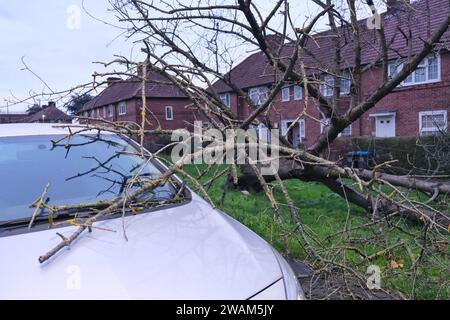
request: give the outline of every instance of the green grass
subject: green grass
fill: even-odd
[[[402,240],[407,245],[397,247],[368,262],[353,250],[341,250],[340,262],[344,262],[347,266],[364,274],[370,264],[378,265],[382,271],[382,287],[390,291],[399,292],[410,299],[414,281],[412,269],[413,262],[419,255],[421,249],[419,240],[422,233],[423,227],[417,224],[402,220],[392,221],[400,228],[391,228],[386,224],[347,232],[343,240],[341,235],[326,239],[331,235],[348,228],[371,222],[369,215],[362,209],[353,205],[347,205],[346,201],[319,183],[307,183],[296,180],[285,181],[287,189],[290,195],[299,209],[301,220],[306,229],[328,247],[338,246],[341,242],[348,246],[350,238],[354,240],[350,245],[358,249],[368,256],[377,253],[385,248],[396,244]],[[263,193],[246,195],[239,191],[227,191],[223,205],[221,209],[257,233],[282,252],[285,248],[283,234],[294,230],[294,225],[286,205],[282,208],[281,221],[275,217],[269,201]],[[447,247],[441,255],[435,254],[423,261],[420,265],[415,285],[415,299],[449,299],[450,278],[449,273],[449,251]],[[309,259],[298,237],[291,234],[288,238],[288,249],[290,254],[299,259]],[[215,204],[220,204],[224,189],[225,176],[215,182],[208,190],[209,195]],[[205,169],[206,165],[187,165],[183,169],[193,176],[197,176],[198,172]],[[226,168],[222,166],[216,166],[200,179],[201,183],[207,181],[215,174],[215,170]],[[283,197],[279,189],[274,185],[274,195],[280,202],[284,202]],[[395,269],[388,267],[391,260],[402,263],[404,267]],[[326,255],[336,251],[336,247],[333,251],[328,252],[322,251],[321,254]],[[443,239],[448,241],[448,235],[444,235]],[[409,237],[408,233],[415,235]],[[188,184],[192,185],[186,178]]]

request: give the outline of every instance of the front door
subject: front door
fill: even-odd
[[[376,117],[375,122],[376,120],[376,137],[395,137],[395,116],[393,115],[383,115],[385,116],[380,116]]]
[[[297,122],[288,132],[286,131],[290,128],[294,121],[283,121],[282,126],[282,133],[293,146],[294,148],[298,148],[300,145],[301,141],[299,123]]]

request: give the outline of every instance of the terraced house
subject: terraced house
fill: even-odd
[[[154,72],[149,72],[147,77],[148,81],[145,87],[147,111],[146,115],[147,119],[147,129],[152,129],[157,128],[159,124],[162,129],[172,130],[181,128],[192,129],[192,124],[195,119],[196,113],[191,107],[191,102],[187,95],[175,85],[171,83],[164,77]],[[99,94],[81,108],[78,114],[79,116],[88,117],[92,119],[101,119],[112,122],[128,122],[141,123],[142,89],[142,83],[138,76],[123,80],[116,78],[108,78],[108,86]],[[148,139],[152,139],[149,135]]]
[[[413,136],[425,135],[448,129],[448,116],[450,109],[450,34],[448,29],[431,55],[426,57],[412,74],[399,86],[341,133],[341,141],[347,137],[363,136],[382,137]],[[352,86],[352,72],[354,65],[354,37],[351,28],[341,25],[337,30],[338,38],[330,30],[315,35],[306,41],[303,52],[299,59],[305,65],[308,76],[317,79],[317,88],[326,99],[330,99],[337,94],[337,108],[345,112],[350,103]],[[396,74],[402,67],[406,58],[420,51],[424,42],[438,27],[443,21],[449,5],[448,0],[418,0],[405,5],[404,1],[387,1],[388,10],[381,15],[381,22],[386,36],[389,76]],[[306,99],[303,83],[287,82],[273,102],[268,114],[271,121],[296,146],[302,145],[311,146],[324,129],[329,120],[315,99],[310,98]],[[263,52],[255,52],[235,67],[226,75],[238,88],[243,90],[255,105],[260,105],[267,99],[269,88],[282,76],[269,63]],[[361,100],[371,95],[383,82],[383,66],[380,61],[380,45],[377,30],[369,27],[366,19],[359,22],[360,30],[362,70],[361,77]],[[216,81],[214,87],[224,103],[243,119],[251,113],[253,109],[246,101],[246,97],[240,96],[223,81]],[[268,41],[280,54],[280,58],[290,57],[293,51],[293,43],[284,43],[278,37],[269,36]],[[335,77],[326,72],[332,70],[335,57],[335,38],[339,40],[341,74],[339,75],[340,83],[335,83]],[[265,126],[260,125],[260,134],[264,137],[267,133]],[[305,110],[308,115],[298,119],[298,115]],[[300,72],[300,62],[295,68]],[[292,131],[286,131],[294,123]]]

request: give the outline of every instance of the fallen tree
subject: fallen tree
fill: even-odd
[[[87,129],[106,130],[131,136],[140,142],[143,157],[144,137],[149,134],[169,134],[173,132],[161,126],[146,103],[145,86],[153,84],[148,80],[148,72],[155,72],[167,79],[158,84],[170,83],[181,89],[192,102],[191,107],[201,114],[208,127],[217,130],[222,136],[226,136],[226,130],[245,130],[262,124],[269,129],[275,129],[270,116],[277,98],[285,85],[300,85],[304,93],[304,103],[298,113],[296,121],[308,118],[320,123],[313,110],[329,120],[320,136],[307,148],[297,148],[287,137],[291,127],[277,137],[279,144],[269,143],[268,150],[278,152],[279,170],[268,175],[261,172],[264,162],[252,156],[246,145],[232,147],[246,151],[244,165],[234,156],[226,168],[213,172],[213,177],[203,184],[198,180],[214,169],[209,165],[196,178],[184,172],[180,163],[169,164],[169,173],[180,173],[208,198],[207,188],[221,177],[227,176],[228,187],[265,193],[271,204],[271,209],[277,219],[286,211],[295,226],[294,230],[282,230],[288,252],[288,236],[298,239],[307,254],[313,261],[330,265],[362,279],[352,268],[346,265],[345,251],[357,251],[349,238],[341,237],[339,244],[328,246],[303,225],[301,210],[295,203],[283,181],[295,179],[323,184],[346,201],[363,208],[372,215],[373,220],[359,228],[387,223],[388,228],[400,228],[388,219],[407,216],[426,228],[417,240],[424,243],[419,259],[412,258],[415,276],[429,245],[429,232],[446,237],[450,223],[448,208],[445,201],[450,194],[450,183],[437,182],[430,177],[420,178],[408,175],[399,176],[383,172],[383,167],[390,166],[390,162],[379,164],[372,170],[359,170],[328,160],[324,152],[349,125],[357,121],[402,83],[421,63],[425,57],[445,49],[448,43],[446,37],[450,22],[450,1],[441,0],[446,14],[439,23],[429,27],[426,39],[421,33],[415,35],[411,20],[417,10],[408,0],[402,4],[403,20],[399,21],[398,32],[405,36],[407,45],[401,48],[396,47],[393,39],[387,39],[382,22],[370,31],[370,43],[367,38],[368,31],[358,15],[361,9],[355,0],[341,2],[328,0],[311,0],[318,8],[317,13],[308,17],[303,27],[295,26],[288,0],[278,0],[268,7],[249,0],[224,1],[208,1],[188,4],[181,1],[156,2],[133,0],[110,0],[111,7],[126,27],[130,37],[139,37],[146,60],[137,62],[120,55],[110,62],[102,62],[102,66],[121,65],[128,69],[124,72],[95,73],[93,88],[98,86],[97,78],[112,75],[132,76],[143,84],[140,122],[129,124],[95,119]],[[264,74],[272,79],[266,98],[255,103],[232,75],[235,55],[245,49],[258,50],[266,59]],[[230,107],[222,100],[217,89],[217,83],[224,85],[249,107],[249,115]],[[47,260],[59,250],[69,245],[96,221],[95,216],[82,225],[74,235],[40,258],[41,262]],[[362,85],[362,75],[374,68],[382,69],[382,78],[367,95]],[[321,43],[323,38],[332,43],[326,61],[321,61],[311,49],[311,43]],[[348,69],[350,86],[348,99],[341,99],[341,72]],[[401,57],[402,67],[393,74],[388,74],[389,58],[393,51]],[[126,197],[118,200],[97,214],[102,215],[130,204]],[[402,242],[371,255],[360,254],[367,263],[394,248],[407,246]],[[327,19],[330,30],[324,33],[314,34],[313,30],[321,19]],[[324,79],[325,75],[332,78],[331,97],[321,94],[320,86],[331,86]],[[372,61],[362,61],[362,50],[373,50]],[[372,1],[366,1],[374,14],[373,18],[380,23],[380,18]],[[227,150],[227,146],[206,146],[205,151]],[[268,35],[275,35],[281,41],[274,44]],[[196,157],[193,151],[183,156],[190,159]],[[283,200],[274,195],[276,190],[282,194]],[[351,51],[344,60],[343,50]],[[138,67],[145,71],[136,77]],[[420,199],[415,193],[425,195],[427,199]],[[196,135],[191,133],[189,139],[195,139]],[[345,228],[340,235],[353,228]],[[421,12],[421,18],[430,17]],[[93,120],[79,117],[81,121]],[[195,124],[185,124],[192,129]],[[224,187],[223,200],[227,191]],[[247,143],[255,143],[250,138]]]

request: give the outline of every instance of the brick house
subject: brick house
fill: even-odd
[[[153,72],[149,72],[148,77],[149,80],[145,87],[147,110],[152,111],[146,113],[147,118],[150,123],[145,129],[155,129],[159,121],[162,129],[171,130],[185,128],[189,130],[193,129],[191,124],[195,121],[196,112],[192,108],[192,103],[185,93],[160,74]],[[108,86],[97,96],[82,107],[78,115],[91,118],[117,122],[118,121],[141,123],[142,88],[142,84],[138,77],[130,77],[129,79],[123,80],[116,78],[108,78]],[[149,136],[145,139],[150,142],[153,138]]]
[[[0,113],[0,123],[41,123],[72,123],[72,118],[68,115],[62,111],[57,108],[55,102],[49,101],[47,105],[43,105],[41,110],[32,114],[28,113],[5,113],[7,114]]]
[[[434,54],[429,55],[409,78],[360,118],[343,131],[340,135],[345,137],[364,136],[380,137],[415,136],[432,133],[442,129],[447,130],[449,125],[448,116],[450,109],[450,54],[449,50],[450,36],[448,30],[444,35]],[[310,98],[306,104],[301,83],[288,83],[274,100],[269,116],[274,125],[297,146],[303,144],[307,147],[311,146],[321,133],[328,120],[323,115],[316,101]],[[270,65],[262,52],[256,52],[249,56],[229,72],[227,76],[257,105],[266,99],[269,88],[281,74],[277,74]],[[315,35],[314,40],[307,39],[305,54],[301,57],[310,75],[321,81],[319,88],[322,94],[327,97],[333,96],[334,78],[323,74],[321,70],[331,70],[334,50],[329,30]],[[413,38],[411,42],[411,52],[416,53],[422,48],[424,39],[434,32],[446,17],[449,4],[448,0],[419,0],[411,3],[413,8],[411,17]],[[408,46],[405,39],[402,35],[408,24],[403,6],[398,1],[388,1],[388,11],[380,15],[389,45],[389,74],[394,74],[408,53]],[[377,60],[379,44],[376,30],[367,29],[366,20],[360,20],[362,65],[368,69],[362,73],[362,99],[368,97],[382,82],[382,65],[373,62]],[[338,31],[342,42],[341,55],[342,55],[341,94],[337,107],[348,108],[350,96],[351,83],[349,70],[353,67],[354,55],[352,39],[352,32],[349,27],[340,27]],[[222,81],[216,81],[213,86],[223,102],[242,120],[253,111],[251,107]],[[286,133],[287,129],[307,106],[310,117],[301,118],[290,132]],[[281,56],[289,57],[293,50],[293,45],[289,43],[281,44]],[[275,36],[268,36],[269,45],[276,45],[278,40]],[[260,134],[265,136],[267,131],[262,124]],[[340,137],[335,143],[347,139]],[[427,17],[432,17],[428,27]],[[425,12],[428,5],[431,14]],[[299,72],[301,66],[295,66]]]
[[[41,110],[26,117],[19,122],[28,123],[71,123],[73,118],[57,108],[55,102],[49,101],[47,105],[43,105]]]

